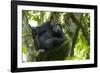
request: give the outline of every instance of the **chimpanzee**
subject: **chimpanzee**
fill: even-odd
[[[38,49],[42,49],[46,51],[47,50],[51,48],[54,48],[60,46],[64,41],[64,33],[63,33],[61,25],[57,23],[53,18],[52,20],[44,23],[40,26],[36,27],[32,27],[32,32],[33,38],[35,41],[35,45]]]

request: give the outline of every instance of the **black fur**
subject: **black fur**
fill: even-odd
[[[32,30],[33,38],[35,41],[35,45],[38,49],[42,49],[47,50],[53,48],[55,48],[61,45],[64,41],[64,33],[63,33],[61,25],[54,22],[53,21],[51,25],[51,22],[46,22],[44,23],[40,26],[36,27],[32,27]]]

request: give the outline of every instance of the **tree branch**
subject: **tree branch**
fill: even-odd
[[[78,19],[77,21],[77,18],[73,15],[75,14],[70,14],[70,18],[71,17],[73,22],[77,24],[75,25],[78,25],[81,29],[84,35],[87,40],[88,44],[90,44],[90,39],[87,33],[87,31],[82,25]]]

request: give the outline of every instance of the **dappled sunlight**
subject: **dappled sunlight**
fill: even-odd
[[[33,27],[37,27],[38,26],[37,21],[29,20],[29,24]]]
[[[22,32],[22,36],[23,42],[22,41],[23,46],[22,48],[23,58],[22,58],[24,62],[28,62],[43,61],[47,61],[64,60],[83,60],[90,59],[90,40],[89,42],[90,36],[90,14],[88,13],[82,13],[76,14],[78,13],[62,12],[54,12],[42,11],[26,10],[26,11],[24,10],[23,12],[27,13],[25,14],[26,18],[28,21],[27,23],[24,19],[23,22],[26,22],[26,24],[24,23],[22,28],[23,28]],[[40,51],[39,49],[38,51],[35,43],[34,44],[35,40],[33,37],[32,27],[35,27],[40,26],[46,22],[50,21],[53,14],[54,16],[57,21],[61,26],[62,28],[63,33],[64,31],[64,42],[60,45],[58,47],[47,49],[47,51],[41,52]],[[30,27],[29,26],[30,24],[32,26]],[[27,54],[28,52],[28,56]]]

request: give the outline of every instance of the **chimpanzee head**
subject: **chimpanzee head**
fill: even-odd
[[[62,28],[60,24],[59,24],[55,18],[53,18],[50,23],[52,30],[53,33],[57,34],[61,34],[62,32]]]
[[[62,28],[60,24],[54,24],[53,28],[52,26],[52,30],[54,33],[58,33],[58,34],[62,33]]]

